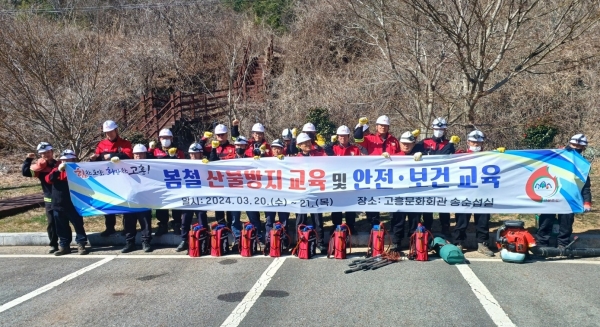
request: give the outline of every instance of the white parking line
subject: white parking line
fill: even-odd
[[[108,262],[114,259],[114,256],[111,256],[99,261],[81,269],[64,277],[46,285],[31,292],[16,299],[4,304],[0,306],[0,313],[1,313],[7,310],[28,300],[33,298],[58,286],[63,283],[75,278]]]
[[[489,291],[470,268],[469,265],[461,264],[456,266],[464,278],[470,286],[472,290],[490,317],[497,326],[516,326],[514,324]]]
[[[265,271],[251,289],[223,323],[220,327],[235,327],[239,325],[255,302],[256,302],[270,281],[277,271],[282,265],[286,258],[287,257],[279,257],[274,260]]]

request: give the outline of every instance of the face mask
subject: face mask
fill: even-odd
[[[241,156],[244,155],[245,151],[245,149],[239,148],[236,149],[236,154]]]
[[[473,152],[480,152],[481,150],[481,146],[469,146],[469,150]]]
[[[433,134],[435,138],[441,138],[444,134],[444,130],[434,130]]]
[[[169,147],[171,144],[171,140],[169,139],[164,139],[160,141],[162,146],[165,147]]]

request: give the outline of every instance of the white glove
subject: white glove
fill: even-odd
[[[422,153],[420,152],[418,152],[413,155],[414,159],[414,161],[421,161],[422,159]]]
[[[118,157],[112,157],[111,160],[112,163],[116,163],[115,164],[120,162],[120,158]]]
[[[390,158],[390,156],[388,152],[383,152],[381,155],[385,158]]]
[[[151,149],[155,149],[157,145],[157,142],[156,141],[153,141],[149,142],[149,148]]]
[[[58,170],[62,172],[65,171],[66,167],[66,163],[62,163],[58,166]]]

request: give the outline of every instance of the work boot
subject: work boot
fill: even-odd
[[[449,240],[451,239],[450,226],[446,225],[442,225],[441,228],[441,232],[447,240]]]
[[[55,246],[50,246],[50,249],[48,250],[48,254],[52,254],[58,251],[59,251],[59,249],[57,245],[53,245]]]
[[[59,256],[66,255],[71,253],[71,251],[70,247],[63,247],[59,246],[58,250],[55,252],[54,253],[55,256]]]
[[[85,244],[78,244],[78,251],[79,255],[87,255],[89,253],[85,246]]]
[[[181,235],[181,224],[176,222],[173,222],[172,224],[173,234],[177,235]]]
[[[231,248],[231,252],[234,253],[238,253],[240,252],[239,248],[239,244],[240,243],[236,242],[232,244]]]
[[[150,242],[146,241],[143,241],[142,244],[142,248],[144,252],[148,253],[153,251],[152,246],[151,248]]]
[[[184,241],[182,241],[178,246],[176,249],[176,252],[181,252],[187,250],[189,247],[188,242]]]
[[[132,242],[127,242],[125,246],[121,251],[121,253],[128,253],[134,251],[135,251],[135,244]]]
[[[401,243],[399,242],[392,245],[389,250],[390,253],[397,253],[401,255],[404,253],[401,250]]]
[[[99,236],[103,237],[107,237],[117,232],[115,231],[117,230],[110,228],[112,229],[108,229],[108,228],[99,234],[101,235]]]
[[[321,254],[327,254],[328,252],[328,248],[322,244],[317,246],[319,247],[318,248]]]
[[[478,243],[477,253],[478,252],[483,254],[491,257],[495,255],[494,254],[488,247],[486,243]]]
[[[155,233],[155,236],[160,236],[168,233],[168,229],[167,225],[163,224],[159,224],[157,229]]]

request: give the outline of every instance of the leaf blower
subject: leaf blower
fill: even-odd
[[[329,259],[333,253],[335,259],[346,259],[346,254],[347,244],[348,244],[351,252],[351,233],[349,228],[346,224],[336,225],[336,228],[329,241],[328,257]]]
[[[228,233],[231,233],[231,230],[224,225],[219,224],[215,223],[211,226],[210,239],[210,248],[211,256],[219,257],[225,254],[229,254],[229,244]]]
[[[297,256],[300,259],[309,259],[315,255],[316,255],[316,250],[317,236],[316,232],[312,226],[308,225],[300,224],[297,229],[298,241],[296,247],[293,249],[292,254]]]
[[[572,245],[579,239],[575,236],[573,241],[565,247],[543,247],[537,246],[534,238],[524,227],[524,221],[506,221],[497,231],[496,239],[502,260],[506,262],[519,263],[524,262],[529,251],[535,255],[543,257],[553,257],[562,256],[571,258],[580,257],[596,257],[600,256],[600,249],[592,248],[572,248]]]
[[[240,247],[240,255],[243,257],[251,257],[258,252],[259,248],[257,233],[255,226],[248,222],[244,224],[238,245],[239,243]]]
[[[290,238],[285,231],[285,227],[280,222],[276,222],[271,230],[270,229],[269,238],[268,255],[272,257],[280,257],[283,252],[284,254],[284,242],[287,241],[287,250],[290,246]],[[266,250],[265,248],[265,255],[267,255]]]
[[[415,231],[411,236],[410,241],[410,250],[408,258],[409,260],[424,261],[428,261],[429,244],[433,238],[431,232],[426,229],[420,222]]]
[[[210,235],[207,229],[203,225],[199,224],[194,224],[191,229],[188,235],[188,242],[189,246],[188,255],[191,257],[199,257],[202,255],[207,255],[210,253],[209,240]]]
[[[384,248],[385,248],[385,235],[387,234],[383,222],[378,225],[374,225],[371,231],[370,236],[368,243],[367,257],[380,255],[386,252]]]

